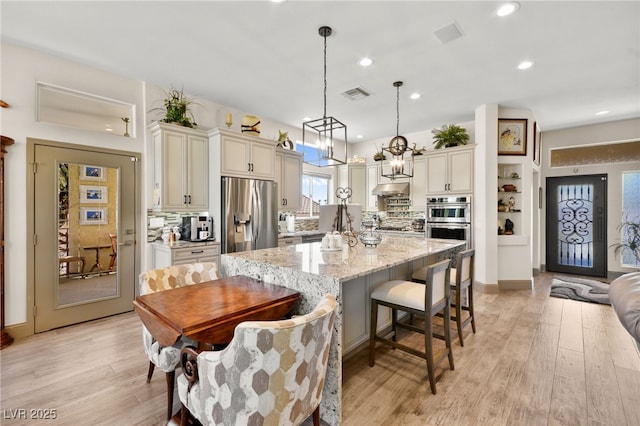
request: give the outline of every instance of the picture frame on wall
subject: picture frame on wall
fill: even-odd
[[[80,225],[104,225],[108,224],[108,219],[107,208],[95,207],[80,207]]]
[[[498,119],[498,155],[526,155],[527,151],[527,119]]]
[[[108,190],[106,186],[101,186],[79,185],[80,197],[80,203],[108,203]]]
[[[536,121],[534,123],[534,128],[533,151],[533,160],[536,165],[540,166],[541,156],[540,158],[541,152],[541,133]]]
[[[105,167],[86,165],[81,165],[80,169],[80,173],[79,180],[106,181]]]

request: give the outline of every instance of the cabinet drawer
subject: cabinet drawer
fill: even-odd
[[[290,245],[301,244],[302,242],[302,238],[300,237],[291,237],[287,238],[279,238],[278,241],[278,247],[284,247]]]
[[[216,257],[220,254],[219,246],[208,246],[204,247],[193,247],[181,249],[174,249],[174,264],[185,260],[192,259],[200,259],[210,257]]]

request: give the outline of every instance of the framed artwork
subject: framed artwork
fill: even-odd
[[[541,135],[537,122],[534,122],[534,129],[533,152],[533,160],[536,165],[540,165],[541,141]]]
[[[80,210],[80,225],[102,225],[108,223],[108,219],[107,208],[81,207]]]
[[[80,185],[80,203],[108,203],[108,190],[106,186],[98,186]]]
[[[498,155],[526,155],[527,151],[527,119],[498,119]]]
[[[79,179],[83,180],[106,181],[105,167],[86,165],[80,165],[80,174]]]

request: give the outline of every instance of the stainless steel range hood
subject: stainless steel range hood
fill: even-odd
[[[372,195],[388,196],[403,195],[409,195],[409,183],[389,183],[385,184],[378,184],[372,191]]]

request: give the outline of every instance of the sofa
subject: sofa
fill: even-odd
[[[640,271],[623,275],[612,281],[609,290],[610,302],[623,326],[631,335],[640,349]]]

